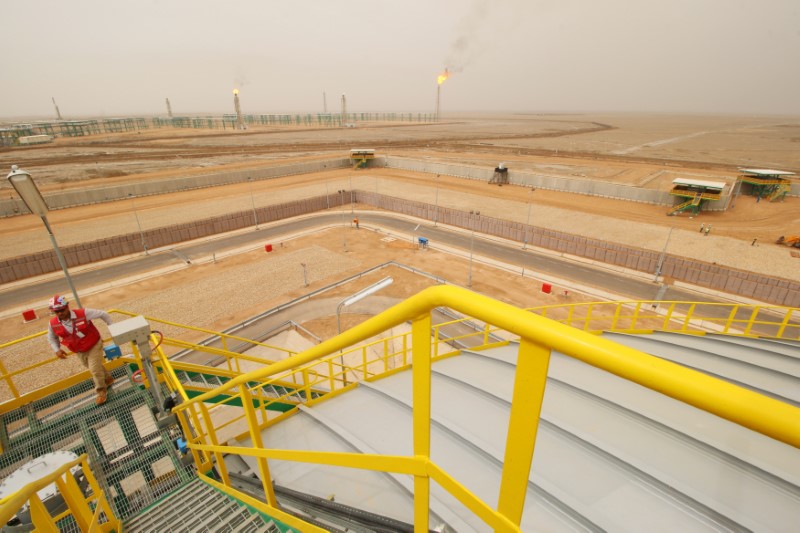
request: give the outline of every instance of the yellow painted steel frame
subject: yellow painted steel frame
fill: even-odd
[[[656,331],[703,335],[710,331],[725,335],[800,340],[800,309],[780,306],[699,302],[659,301],[616,301],[612,302],[590,302],[529,308],[531,312],[592,333],[612,332],[629,333],[648,333]]]
[[[0,500],[0,523],[6,524],[25,504],[29,502],[32,522],[37,531],[57,532],[56,522],[71,515],[81,531],[98,531],[103,533],[120,530],[120,522],[114,514],[89,466],[86,453],[78,458],[60,467],[51,473],[26,485],[16,492]],[[54,482],[68,509],[52,517],[37,493]],[[69,469],[80,464],[91,489],[91,496],[85,497]],[[100,510],[106,515],[108,521],[102,524],[98,523]],[[95,503],[94,514],[89,503]]]
[[[416,531],[427,531],[431,479],[438,483],[496,531],[517,531],[521,520],[551,349],[796,447],[800,447],[800,409],[787,404],[667,361],[464,289],[450,286],[435,286],[427,289],[365,322],[295,356],[233,379],[224,386],[186,401],[175,408],[184,424],[193,419],[194,424],[185,426],[186,435],[194,435],[188,446],[210,458],[226,452],[257,457],[268,501],[274,502],[266,459],[279,459],[414,475],[414,518]],[[338,351],[357,344],[408,321],[412,322],[413,432],[413,457],[388,457],[360,454],[220,446],[213,437],[211,418],[205,418],[209,438],[196,433],[201,417],[209,416],[202,402],[238,386],[244,405],[252,405],[253,394],[245,394],[247,382],[261,381],[328,358],[328,362]],[[521,337],[497,509],[491,508],[433,463],[430,458],[431,394],[431,311],[442,305]],[[638,304],[631,311],[618,305],[603,320],[613,319],[617,326],[639,327],[639,321],[654,319]],[[248,408],[249,434],[257,445],[261,443],[260,427],[253,412]],[[748,332],[756,321],[758,310],[754,310],[743,324]],[[593,307],[580,319],[586,328],[591,323]],[[735,317],[738,308],[722,320],[726,323],[739,322]],[[786,323],[794,310],[783,309],[787,316],[772,324]],[[690,305],[686,317],[694,315],[695,305]],[[679,314],[672,307],[668,313],[674,318]],[[570,317],[575,317],[575,308],[569,308]]]
[[[244,343],[262,346],[283,354],[280,358],[285,358],[297,354],[293,351],[279,346],[266,344],[241,337],[194,326],[190,326],[174,322],[162,320],[154,317],[144,316],[148,323],[161,325],[191,333],[195,333],[199,337],[218,337],[222,346],[221,350],[195,344],[190,341],[164,338],[164,345],[169,345],[179,348],[189,348],[223,356],[228,360],[228,368],[232,371],[240,372],[238,366],[234,368],[230,359],[232,353],[230,343]],[[114,309],[108,312],[131,317],[138,316],[138,314],[122,310]],[[242,360],[250,360],[263,364],[263,360],[252,358],[238,354]]]
[[[516,530],[521,516],[551,348],[797,447],[800,443],[799,409],[591,335],[604,331],[635,333],[666,331],[700,335],[711,329],[727,335],[800,339],[799,309],[786,307],[682,302],[594,302],[535,308],[525,311],[459,288],[440,286],[429,289],[350,330],[307,351],[248,374],[240,374],[237,357],[248,358],[228,351],[228,340],[254,341],[149,318],[155,322],[220,336],[224,349],[209,348],[174,339],[163,339],[163,345],[204,350],[227,358],[227,377],[233,378],[225,385],[190,400],[174,372],[185,365],[171,362],[161,347],[156,350],[154,363],[161,371],[159,378],[184,401],[176,410],[201,473],[209,471],[216,462],[224,485],[230,484],[222,456],[228,452],[257,457],[268,502],[274,503],[267,459],[272,458],[377,470],[415,475],[415,528],[427,531],[431,479],[436,481],[496,530]],[[492,509],[430,461],[430,361],[459,353],[441,342],[441,329],[458,321],[431,325],[430,310],[445,305],[486,323],[483,329],[458,338],[479,337],[483,347],[505,344],[491,340],[490,333],[503,329],[521,338],[504,463],[497,509]],[[262,429],[291,415],[293,411],[269,418],[268,407],[276,402],[297,403],[291,396],[300,390],[305,396],[304,404],[320,402],[309,394],[316,387],[329,390],[326,399],[357,386],[357,381],[344,379],[346,372],[368,382],[407,368],[413,361],[414,399],[414,458],[395,458],[353,454],[226,447],[220,443],[217,433],[233,420],[215,424],[211,419],[211,410],[203,401],[227,392],[230,402],[242,402],[241,416],[250,428],[239,436],[260,443]],[[0,360],[0,376],[14,397],[0,405],[0,414],[45,396],[66,385],[88,379],[85,372],[32,392],[19,395],[12,378],[56,360],[51,359],[8,373]],[[409,320],[412,324],[412,332],[363,344],[358,344]],[[130,362],[142,365],[139,350],[134,345],[133,354],[108,363],[109,368]],[[260,388],[270,383],[289,390],[280,397],[267,397]],[[360,351],[360,364],[353,367],[342,365],[340,356]],[[0,348],[40,337],[44,332],[4,344]],[[382,344],[383,354],[369,359],[367,353]],[[196,365],[186,365],[184,370],[197,371]]]
[[[227,485],[219,482],[207,476],[201,474],[200,477],[205,482],[233,498],[238,500],[251,507],[299,531],[306,533],[325,533],[328,531],[301,520],[293,515],[284,512],[279,509],[265,504],[261,501],[246,494],[233,490]]]

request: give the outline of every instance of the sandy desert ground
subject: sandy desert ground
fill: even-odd
[[[668,187],[675,176],[725,180],[732,183],[740,166],[800,170],[800,119],[767,117],[537,116],[460,116],[441,124],[381,124],[350,129],[254,128],[244,132],[197,130],[158,130],[57,140],[53,145],[0,150],[0,166],[18,165],[31,173],[44,191],[174,177],[232,168],[255,168],[300,160],[344,156],[351,146],[373,146],[379,153],[492,167],[502,161],[512,168],[650,187]],[[145,229],[273,203],[344,189],[361,188],[460,209],[477,209],[488,215],[661,251],[671,230],[668,252],[793,279],[800,275],[790,249],[772,244],[777,235],[800,233],[800,198],[770,204],[742,196],[728,212],[667,217],[665,207],[511,186],[498,187],[481,182],[388,169],[343,170],[285,178],[213,188],[50,212],[49,218],[62,246],[137,230],[137,221]],[[268,257],[259,249],[86,293],[82,302],[90,307],[115,308],[218,330],[271,307],[391,259],[464,285],[468,275],[466,258],[432,250],[422,252],[407,240],[384,241],[379,233],[346,227],[323,230],[310,236],[289,240]],[[539,292],[542,280],[533,273],[524,276],[476,262],[473,289],[523,307],[597,299],[597,295],[565,282],[550,296]],[[0,257],[11,257],[51,247],[38,217],[27,215],[0,221]],[[31,302],[41,319],[22,325],[16,314],[0,319],[0,343],[44,329],[47,315],[43,302]],[[396,281],[382,296],[389,299],[406,298],[433,282],[399,269],[391,269]],[[309,320],[308,326],[323,339],[336,333],[335,319],[329,316]],[[386,272],[373,274],[327,295],[341,298],[375,281]],[[708,238],[697,231],[701,222],[714,225]],[[299,265],[307,263],[309,286],[305,286]],[[79,367],[61,364],[58,373],[78,371]],[[346,316],[345,328],[366,317]],[[2,357],[13,368],[14,353]],[[4,182],[0,194],[14,194]]]
[[[44,192],[77,187],[92,187],[205,173],[224,168],[255,168],[301,160],[345,155],[351,146],[369,146],[384,154],[493,167],[501,160],[514,169],[668,189],[674,176],[734,181],[739,167],[775,168],[792,171],[800,169],[800,118],[630,115],[466,115],[435,124],[400,123],[360,124],[358,128],[314,129],[299,127],[250,128],[246,131],[187,129],[155,129],[77,138],[59,138],[52,145],[0,149],[0,166],[16,164],[30,172]],[[751,197],[740,197],[733,210],[667,218],[665,207],[511,186],[499,187],[480,182],[388,169],[369,169],[357,171],[343,170],[263,181],[252,185],[240,184],[51,212],[49,218],[61,246],[143,229],[247,209],[253,204],[266,205],[342,189],[361,188],[460,209],[479,209],[484,214],[660,251],[668,243],[668,252],[792,279],[799,279],[798,259],[791,256],[791,249],[773,244],[778,235],[800,233],[800,199],[788,198],[785,202],[757,203]],[[23,215],[0,222],[0,257],[6,258],[50,248],[50,242],[37,217]],[[714,225],[708,238],[698,232],[700,222]],[[15,194],[4,181],[0,194]]]

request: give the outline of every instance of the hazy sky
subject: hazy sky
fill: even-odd
[[[472,111],[558,112],[563,111],[641,111],[800,115],[800,0],[365,0],[236,0],[3,0],[0,4],[4,46],[0,58],[0,117],[56,117],[51,98],[55,97],[64,118],[166,114],[167,96],[176,115],[233,113],[233,89],[238,87],[244,113],[322,112],[324,91],[329,111],[339,111],[341,95],[346,93],[349,111],[433,112],[436,104],[436,77],[448,66],[453,74],[441,87],[441,112]]]

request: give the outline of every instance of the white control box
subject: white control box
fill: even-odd
[[[130,342],[134,342],[138,345],[144,345],[148,343],[151,331],[150,326],[144,317],[140,315],[135,317],[108,325],[108,329],[116,345],[121,346]]]

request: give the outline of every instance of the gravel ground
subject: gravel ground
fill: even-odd
[[[347,178],[343,172],[314,175],[315,183],[299,183],[300,177],[259,184],[252,196],[246,184],[138,199],[138,218],[144,230],[252,208],[252,204],[264,206],[346,189],[376,190],[380,193],[467,211],[478,208],[482,215],[508,220],[660,252],[667,244],[667,253],[783,278],[800,281],[800,260],[791,255],[792,248],[773,244],[777,236],[800,234],[800,210],[796,207],[798,199],[790,198],[783,202],[758,204],[750,197],[740,197],[735,208],[723,213],[704,213],[694,218],[687,215],[666,217],[666,207],[540,190],[532,194],[519,187],[487,188],[485,182],[439,177],[441,188],[432,183],[429,176],[399,171],[382,171]],[[130,201],[57,211],[50,216],[60,246],[139,231]],[[9,229],[0,229],[0,259],[51,249],[51,244],[37,217],[8,218]],[[708,237],[698,231],[701,222],[714,225]],[[104,211],[93,220],[92,211]]]
[[[305,286],[301,262],[307,264],[307,277],[310,284],[318,280],[334,278],[358,265],[358,261],[342,254],[337,254],[323,248],[313,246],[259,261],[224,269],[212,277],[192,281],[188,284],[174,285],[148,296],[120,301],[118,307],[129,311],[191,326],[206,327],[243,309],[249,309]],[[163,331],[168,335],[172,335],[173,331]]]
[[[308,283],[338,278],[344,272],[358,267],[359,260],[351,256],[335,253],[318,246],[310,246],[242,264],[210,270],[203,276],[178,274],[154,291],[147,291],[145,296],[132,296],[133,290],[120,289],[103,299],[114,300],[112,305],[102,306],[99,299],[83,298],[84,305],[120,309],[190,326],[213,329],[215,325],[246,310],[249,315],[266,308],[266,304],[305,287],[301,263],[306,263]],[[3,349],[0,359],[8,372],[51,358],[52,353],[44,336]],[[32,390],[84,370],[77,358],[71,357],[66,361],[57,361],[49,363],[33,373],[15,378],[15,385],[22,391]],[[20,327],[11,328],[12,336],[7,341],[40,331],[44,328],[49,317],[45,310],[39,310],[40,320]],[[167,336],[185,336],[185,329],[160,323],[153,327]],[[3,382],[0,389],[0,401],[10,398],[8,387]],[[103,336],[108,336],[108,330],[102,321],[97,322]]]
[[[759,225],[760,214],[783,209],[799,216],[788,200],[786,204],[760,205],[741,199],[735,213],[705,214],[698,218],[662,216],[663,224],[651,223],[654,206],[624,203],[631,217],[613,217],[560,207],[545,200],[558,199],[551,191],[536,191],[532,206],[530,196],[511,198],[526,189],[508,187],[487,189],[486,183],[466,183],[455,178],[440,178],[439,186],[431,186],[430,179],[414,184],[363,174],[351,179],[337,173],[327,181],[276,190],[255,191],[256,205],[285,202],[294,195],[310,195],[352,186],[428,202],[435,197],[439,206],[467,210],[479,205],[482,215],[523,222],[632,246],[667,252],[790,279],[800,279],[797,259],[792,257],[788,248],[772,244],[768,237],[752,247],[750,240],[730,236],[734,217]],[[123,309],[183,324],[220,329],[286,300],[290,293],[305,290],[300,262],[308,264],[308,282],[327,284],[376,262],[389,260],[373,248],[348,254],[330,248],[341,238],[321,234],[319,245],[310,244],[259,260],[228,261],[223,265],[196,266],[193,276],[149,279],[135,286],[117,288],[100,295],[82,298],[86,306]],[[213,206],[213,212],[238,211],[252,199],[247,188],[233,186],[192,192],[189,203],[168,203],[162,198],[142,199],[139,213],[147,225],[163,220],[179,221],[207,216]],[[54,226],[60,242],[87,241],[107,236],[109,232],[136,231],[131,211],[116,205],[53,212],[53,218],[63,220]],[[28,228],[0,233],[3,254],[19,255],[39,241],[49,242],[39,220],[28,216]],[[15,348],[4,348],[0,357],[8,370],[52,356],[44,340],[39,339]],[[49,364],[35,374],[16,381],[21,390],[29,390],[80,371],[82,367],[74,360]],[[0,341],[8,341],[46,328],[44,319],[20,326],[17,318],[0,322]],[[514,291],[513,280],[484,291],[503,300],[502,290]],[[704,235],[697,231],[701,221],[712,221],[721,234]],[[453,261],[441,260],[441,276],[451,278],[458,269]],[[571,202],[587,202],[601,206],[613,200],[572,196]],[[94,209],[110,211],[99,218],[75,216]],[[7,221],[12,224],[23,222],[23,216]],[[771,227],[770,233],[792,233]],[[528,283],[524,290],[530,292],[534,284]],[[48,317],[40,308],[40,317]]]

